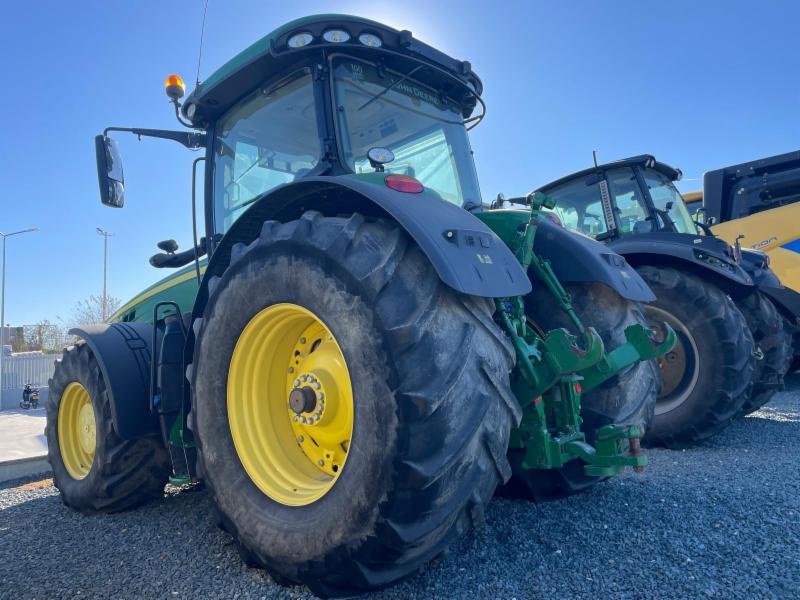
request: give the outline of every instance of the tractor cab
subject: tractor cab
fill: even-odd
[[[679,192],[673,182],[681,178],[681,171],[659,162],[651,156],[643,155],[599,166],[566,176],[539,189],[555,201],[556,207],[553,212],[564,226],[603,241],[616,239],[622,236],[660,232],[697,235],[697,226],[693,221]]]
[[[455,205],[480,204],[480,196],[464,122],[476,102],[473,89],[431,72],[424,82],[415,78],[423,76],[425,65],[411,60],[386,61],[380,48],[357,48],[358,52],[333,52],[325,44],[306,52],[308,64],[261,86],[232,105],[214,124],[212,137],[214,224],[217,232],[224,233],[252,202],[278,186],[312,176],[343,175],[373,181],[392,187],[403,190],[427,189]],[[328,73],[322,81],[315,80],[314,69]]]
[[[273,31],[219,68],[183,101],[184,82],[175,74],[166,79],[167,95],[172,99],[179,121],[195,132],[109,128],[96,141],[102,203],[119,208],[124,203],[124,183],[118,149],[108,132],[127,131],[142,136],[168,138],[192,148],[205,148],[206,245],[201,252],[209,251],[249,207],[278,187],[312,178],[333,177],[370,183],[407,193],[425,193],[463,208],[482,205],[466,125],[474,126],[483,116],[482,110],[475,115],[483,85],[468,62],[456,60],[415,39],[409,31],[397,31],[376,22],[344,15],[321,15],[293,21]],[[180,266],[174,257],[163,266]],[[187,261],[195,257],[193,249],[184,254]]]
[[[762,252],[741,249],[737,239],[733,246],[715,236],[707,226],[693,220],[680,193],[673,183],[682,177],[681,171],[657,160],[651,155],[641,155],[588,168],[537,188],[556,205],[550,216],[566,227],[603,242],[635,265],[657,255],[664,261],[679,260],[704,274],[707,270],[721,281],[733,281],[743,295],[753,290],[755,281],[768,281],[771,287],[779,285],[769,266],[769,261]]]

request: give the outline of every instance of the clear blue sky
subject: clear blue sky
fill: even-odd
[[[201,79],[243,48],[287,20],[312,13],[336,11],[366,16],[413,32],[417,37],[459,58],[470,60],[484,82],[489,115],[471,136],[484,199],[501,191],[516,195],[590,163],[592,148],[606,161],[647,151],[685,171],[684,192],[699,187],[701,174],[710,168],[800,148],[800,45],[797,40],[800,6],[797,2],[482,2],[402,1],[283,2],[210,0]],[[119,135],[126,170],[127,206],[120,211],[99,204],[92,137],[108,125],[177,128],[162,88],[163,77],[174,71],[194,82],[203,0],[179,2],[29,2],[5,4],[0,25],[3,89],[0,117],[0,232],[38,226],[42,231],[9,239],[6,320],[16,325],[67,316],[77,301],[102,289],[102,238],[94,232],[98,226],[111,230],[109,292],[125,301],[142,288],[167,274],[147,265],[157,240],[173,237],[185,248],[190,245],[190,164],[195,155],[176,143]]]

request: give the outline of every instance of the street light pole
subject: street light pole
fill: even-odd
[[[98,234],[104,237],[104,260],[103,283],[103,288],[101,312],[102,321],[105,322],[107,318],[107,267],[108,245],[108,237],[113,235],[113,233],[108,232],[98,227],[96,229]]]
[[[3,242],[2,276],[0,278],[0,371],[0,405],[2,405],[3,373],[4,353],[5,337],[4,339],[5,327],[5,317],[4,313],[5,307],[5,296],[6,256],[6,238],[23,233],[39,231],[37,227],[8,233],[0,232]]]

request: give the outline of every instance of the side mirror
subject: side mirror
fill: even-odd
[[[121,208],[124,204],[124,180],[122,164],[117,143],[112,139],[104,135],[97,135],[95,139],[96,158],[101,202],[107,206]]]

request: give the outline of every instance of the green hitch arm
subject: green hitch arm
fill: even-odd
[[[602,427],[598,431],[594,447],[583,441],[578,440],[567,442],[564,446],[566,451],[580,458],[587,463],[584,467],[584,472],[590,476],[609,477],[620,473],[627,467],[631,467],[637,472],[641,472],[647,464],[647,457],[641,452],[640,439],[644,433],[638,426],[613,424]],[[628,440],[628,453],[624,452],[624,441]]]
[[[587,369],[578,372],[583,378],[582,386],[585,391],[589,391],[636,362],[650,360],[663,355],[674,347],[676,335],[673,329],[666,323],[661,323],[659,327],[663,330],[660,335],[656,334],[651,330],[639,324],[632,325],[626,328],[625,333],[627,342],[621,346],[607,353],[596,363]]]
[[[501,323],[509,335],[514,347],[519,371],[526,381],[528,390],[523,406],[555,385],[566,375],[587,371],[603,360],[605,351],[602,339],[593,327],[585,328],[582,335],[582,346],[578,345],[576,337],[563,328],[550,331],[543,339],[532,334],[525,323],[523,314],[515,314],[523,310],[511,299],[497,299],[496,304]],[[529,343],[527,339],[534,339],[533,343]]]
[[[546,379],[547,386],[534,388],[533,393],[537,397],[566,375],[590,370],[602,360],[605,352],[603,342],[596,330],[590,327],[585,329],[582,338],[583,344],[580,348],[577,343],[577,338],[564,329],[551,330],[542,341],[545,350],[541,353],[543,358],[543,363],[548,367],[553,376]]]
[[[540,257],[533,252],[534,237],[537,223],[540,217],[542,208],[552,209],[557,204],[554,200],[541,192],[536,192],[527,197],[531,207],[529,221],[517,252],[518,259],[526,271],[531,268],[537,278],[545,284],[556,300],[559,306],[568,316],[580,333],[584,333],[584,326],[573,309],[570,295],[561,284],[554,272],[549,261]]]
[[[550,261],[535,255],[530,266],[539,280],[543,281],[557,301],[560,307],[567,315],[576,327],[579,332],[583,333],[585,328],[572,307],[570,294],[565,290],[553,271]]]

